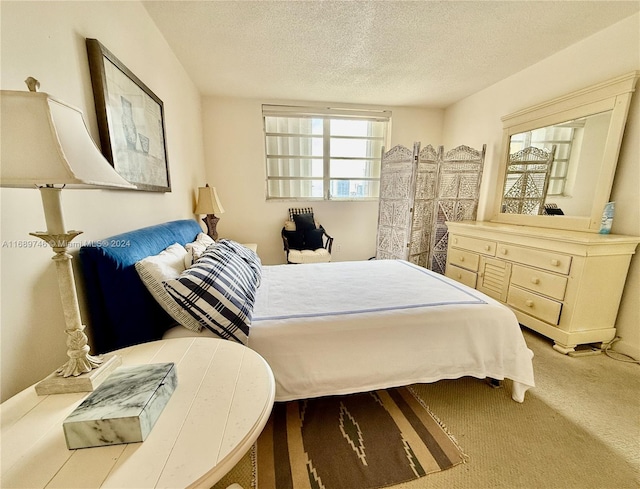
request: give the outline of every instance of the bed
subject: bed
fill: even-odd
[[[467,376],[513,381],[512,399],[523,403],[526,390],[534,386],[532,353],[527,347],[515,315],[507,308],[485,295],[438,274],[401,260],[368,260],[370,261],[263,266],[253,304],[247,345],[262,355],[272,368],[276,381],[276,400],[280,401],[357,392]],[[80,249],[80,258],[89,311],[89,328],[96,353],[103,353],[130,345],[158,339],[189,335],[215,335],[205,328],[198,333],[180,325],[160,306],[143,283],[135,269],[136,262],[157,254],[174,244],[187,245],[201,233],[200,224],[191,220],[180,220],[129,232]]]

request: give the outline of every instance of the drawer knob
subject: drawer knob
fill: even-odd
[[[535,277],[532,277],[531,279],[531,283],[534,284],[538,284],[540,283],[540,279]]]
[[[454,238],[453,241],[454,244],[457,244],[458,243],[458,239],[456,238]]]
[[[501,253],[504,255],[507,255],[508,251],[506,248],[502,248],[504,249],[501,249]]]
[[[490,249],[490,246],[489,245],[485,245],[484,249],[487,251],[491,250]]]
[[[462,275],[459,273],[458,272],[457,278],[460,279],[462,278]]]
[[[462,256],[461,258],[460,256],[460,262],[464,262],[465,260],[466,259]]]
[[[532,306],[533,308],[534,302],[531,300],[526,300],[525,304],[526,306],[531,308]]]
[[[551,265],[554,266],[558,266],[560,262],[556,259],[552,259],[551,261]]]

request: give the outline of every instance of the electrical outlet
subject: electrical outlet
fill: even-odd
[[[339,244],[338,243],[335,247],[335,249],[336,253],[337,253],[341,252],[341,245]]]

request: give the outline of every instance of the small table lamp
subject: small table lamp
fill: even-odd
[[[0,95],[1,126],[0,167],[0,187],[39,188],[42,197],[47,232],[29,233],[46,241],[53,249],[66,327],[68,361],[43,381],[36,385],[38,395],[60,393],[93,391],[121,361],[118,357],[96,357],[91,355],[81,318],[68,245],[82,231],[67,231],[64,224],[60,195],[62,188],[136,188],[118,174],[102,155],[88,133],[81,111],[53,98],[48,94],[35,92],[39,84],[34,78],[27,78],[30,92],[1,90]]]
[[[199,187],[198,199],[195,211],[196,214],[206,214],[205,218],[203,218],[203,222],[207,225],[208,234],[212,239],[217,240],[218,238],[218,234],[216,228],[219,218],[214,214],[221,214],[225,212],[219,199],[215,188],[207,185],[204,187]]]

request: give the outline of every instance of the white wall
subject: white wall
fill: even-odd
[[[288,103],[280,101],[231,98],[207,97],[203,102],[205,153],[208,183],[216,188],[225,210],[218,225],[220,237],[226,237],[242,242],[257,242],[259,255],[264,264],[274,264],[283,263],[285,259],[280,234],[289,207],[312,205],[317,217],[334,239],[333,260],[338,261],[367,259],[375,255],[378,211],[378,202],[307,202],[265,201],[265,155],[261,103]],[[442,138],[442,111],[399,107],[377,107],[392,110],[392,126],[390,147],[400,144],[411,148],[415,141],[439,145]]]
[[[121,232],[174,219],[192,218],[196,187],[204,181],[204,171],[200,95],[139,2],[11,2],[3,1],[1,7],[1,89],[26,90],[23,80],[30,75],[41,81],[41,89],[82,110],[94,140],[99,141],[85,45],[85,37],[97,38],[154,92],[164,103],[167,141],[172,193],[156,193],[131,191],[83,190],[63,190],[62,197],[67,228],[85,231],[74,243],[100,239]],[[64,325],[51,249],[47,248],[16,248],[15,241],[35,242],[27,233],[46,230],[39,191],[26,189],[1,189],[0,257],[1,273],[1,396],[3,400],[47,375],[66,360]]]
[[[490,219],[494,190],[499,183],[496,178],[502,135],[501,117],[513,112],[640,68],[640,14],[636,14],[506,79],[453,105],[446,110],[443,134],[446,147],[463,143],[477,145],[486,142],[488,146],[478,219]],[[612,233],[640,236],[640,108],[640,96],[636,93],[633,97],[611,197],[616,203],[616,213]],[[616,325],[621,339],[614,349],[640,359],[640,259],[636,253],[633,259]]]

